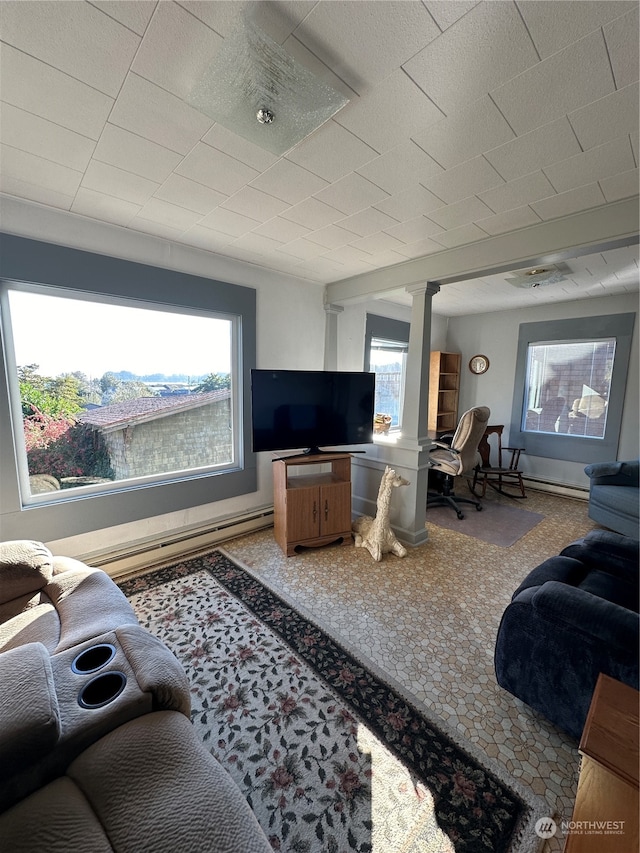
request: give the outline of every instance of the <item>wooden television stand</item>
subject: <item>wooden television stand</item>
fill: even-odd
[[[349,453],[336,453],[324,452],[319,454],[298,455],[273,459],[274,496],[274,533],[276,541],[287,556],[293,555],[299,546],[317,547],[341,540],[344,545],[352,544],[351,525],[351,457]],[[331,468],[321,473],[293,471],[293,468],[303,468],[319,465]]]

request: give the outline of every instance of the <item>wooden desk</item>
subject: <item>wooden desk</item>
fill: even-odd
[[[564,849],[565,853],[635,853],[639,848],[638,818],[639,804],[639,692],[601,673],[598,680],[579,747],[582,761],[575,806]]]

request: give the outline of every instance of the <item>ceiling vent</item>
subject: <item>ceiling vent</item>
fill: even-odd
[[[527,270],[514,272],[511,277],[506,277],[505,281],[515,287],[527,289],[555,284],[567,280],[560,268],[554,265],[550,265],[543,267],[537,267]]]

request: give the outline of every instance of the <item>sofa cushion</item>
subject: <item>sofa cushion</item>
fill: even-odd
[[[40,542],[25,540],[14,540],[0,543],[0,604],[25,595],[34,593],[45,586],[52,579],[53,569],[53,558],[51,552]]]

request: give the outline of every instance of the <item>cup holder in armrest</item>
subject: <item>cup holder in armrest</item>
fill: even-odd
[[[73,661],[71,665],[73,672],[80,674],[85,674],[97,671],[111,661],[116,653],[116,647],[109,643],[102,643],[83,650]]]
[[[89,681],[83,688],[80,693],[78,699],[78,704],[82,707],[88,709],[95,709],[103,707],[116,699],[124,689],[127,683],[127,679],[123,672],[116,671],[109,671],[96,676]]]

